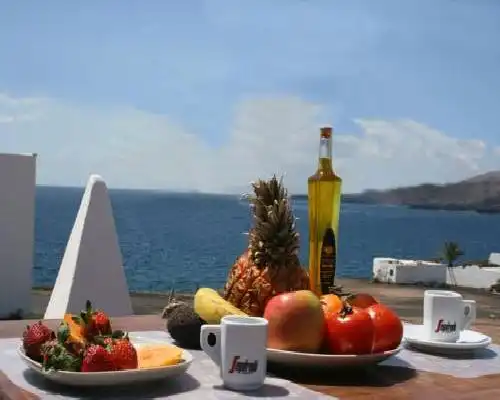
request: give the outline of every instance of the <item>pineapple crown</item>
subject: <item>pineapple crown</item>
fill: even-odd
[[[250,201],[253,218],[253,226],[249,233],[249,256],[252,262],[258,267],[272,267],[295,266],[300,263],[298,258],[299,244],[299,235],[295,228],[295,218],[292,211],[288,193],[283,184],[283,178],[278,179],[275,174],[271,179],[267,180],[260,179],[252,183],[253,193],[246,196]]]

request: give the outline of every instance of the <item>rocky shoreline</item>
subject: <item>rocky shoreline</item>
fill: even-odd
[[[467,211],[480,213],[487,214],[493,214],[500,213],[500,206],[485,207],[472,205],[472,206],[467,205],[453,204],[446,205],[446,204],[441,205],[423,204],[410,204],[405,207],[412,209],[430,210],[453,211]]]
[[[356,194],[343,194],[343,200],[347,203],[397,205],[415,209],[459,211],[467,211],[492,214],[500,212],[500,171],[493,171],[479,175],[457,182],[441,184],[426,183],[415,186],[401,187],[384,190],[369,190]]]
[[[345,194],[343,200],[343,204],[353,204],[376,205],[395,205],[408,208],[408,209],[421,210],[446,211],[451,211],[474,212],[482,214],[500,214],[500,204],[489,206],[473,204],[458,204],[453,203],[433,204],[408,203],[406,204],[376,201],[369,198],[364,198],[362,194]],[[292,197],[299,200],[307,200],[307,195],[296,195]]]

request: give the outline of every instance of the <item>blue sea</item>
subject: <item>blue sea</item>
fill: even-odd
[[[175,285],[176,290],[193,291],[197,285],[218,288],[225,282],[228,269],[246,246],[247,238],[243,233],[249,230],[250,218],[248,205],[237,196],[190,194],[175,194],[149,191],[111,190],[110,194],[129,288],[138,291],[167,291]],[[490,252],[500,251],[500,215],[483,215],[471,212],[413,210],[402,207],[343,204],[339,232],[338,277],[371,278],[372,257],[381,256],[423,259],[437,257],[444,241],[457,241],[465,251],[465,260],[486,259]],[[38,187],[36,202],[36,246],[34,280],[36,285],[53,286],[84,189]],[[294,200],[294,209],[301,238],[301,259],[305,266],[308,257],[307,200]]]

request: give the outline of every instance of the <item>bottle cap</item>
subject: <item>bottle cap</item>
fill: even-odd
[[[332,133],[332,127],[328,126],[325,126],[320,128],[320,132],[321,138],[327,138],[327,139],[331,137]]]

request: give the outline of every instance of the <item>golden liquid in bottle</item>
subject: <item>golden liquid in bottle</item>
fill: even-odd
[[[325,294],[321,287],[325,288],[325,283],[321,281],[321,255],[325,231],[329,228],[333,229],[335,240],[335,253],[338,246],[338,235],[342,181],[340,177],[336,175],[332,168],[331,153],[331,143],[326,143],[322,145],[328,146],[323,152],[320,148],[320,156],[318,169],[315,174],[308,178],[308,198],[309,220],[309,264],[310,284],[311,290],[318,295]],[[323,138],[323,131],[322,133],[322,140],[331,140],[331,137]],[[329,286],[333,286],[333,278]]]

